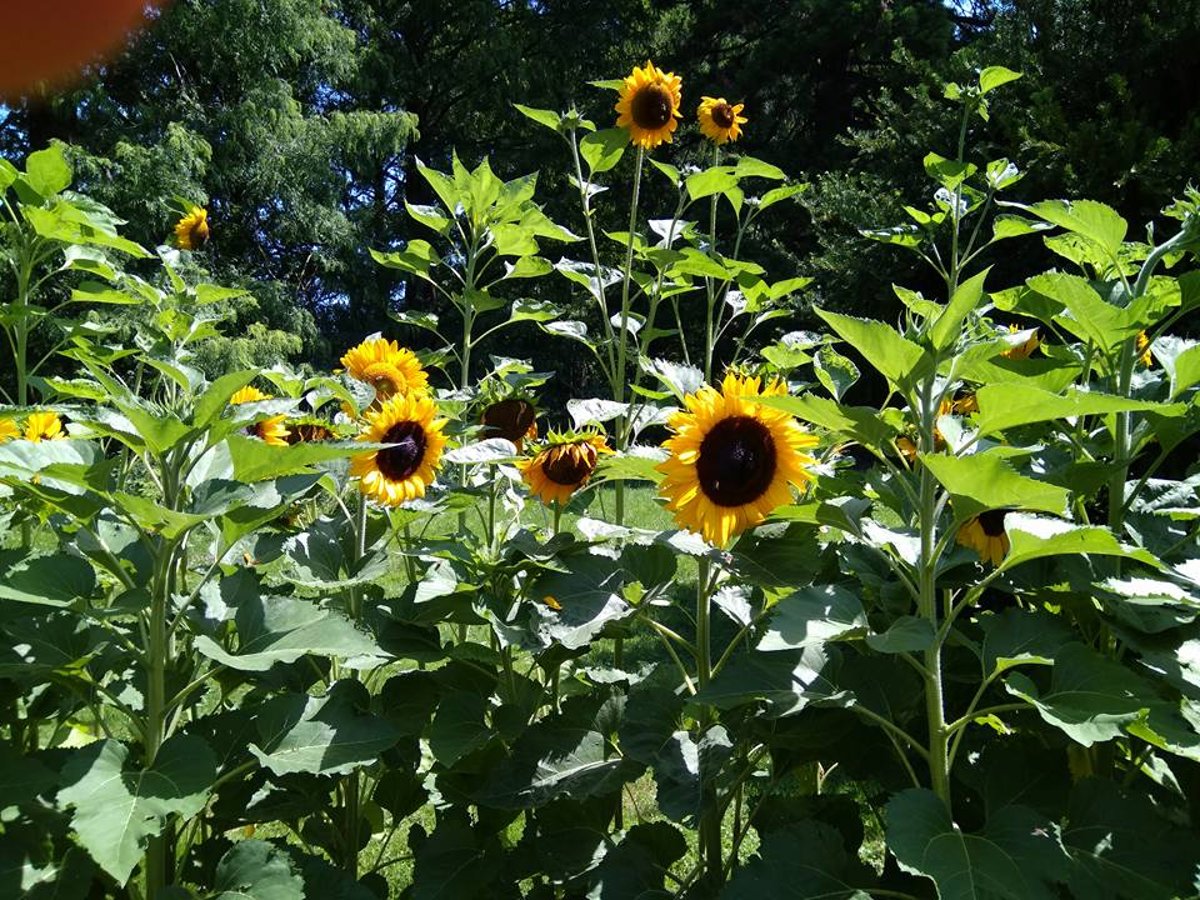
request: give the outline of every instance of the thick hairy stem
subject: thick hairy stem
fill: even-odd
[[[939,511],[936,480],[928,467],[922,467],[920,475],[919,510],[921,553],[918,586],[919,614],[926,619],[937,636],[932,644],[924,653],[924,669],[928,740],[928,758],[931,788],[950,810],[951,794],[949,774],[948,733],[946,727],[941,653],[944,637],[938,633],[936,578],[938,547],[936,528]],[[924,453],[932,452],[938,402],[934,395],[933,376],[924,383],[921,400],[922,438]]]
[[[631,309],[631,289],[634,248],[634,239],[637,223],[637,213],[645,152],[639,147],[637,154],[631,201],[625,268],[623,275],[621,314],[617,339],[617,362],[613,380],[615,401],[621,403],[625,401],[625,375],[629,337],[628,325]],[[618,480],[615,489],[615,523],[623,526],[625,514],[625,480]],[[624,451],[628,444],[624,417],[618,420],[616,430],[618,451]]]

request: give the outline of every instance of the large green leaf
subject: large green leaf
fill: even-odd
[[[143,769],[128,766],[129,748],[115,740],[98,741],[77,751],[63,768],[63,787],[58,794],[59,805],[74,807],[71,823],[81,843],[100,866],[123,886],[141,861],[150,838],[161,833],[170,815],[188,818],[202,811],[216,774],[216,761],[207,743],[196,737],[180,734],[163,743],[151,767]]]
[[[829,399],[807,393],[800,396],[770,396],[761,398],[760,403],[780,409],[802,420],[827,429],[881,452],[882,448],[890,446],[897,432],[882,419],[875,410],[865,407],[844,406]]]
[[[813,704],[847,705],[853,702],[853,697],[833,683],[825,672],[830,657],[822,648],[810,646],[800,651],[744,654],[736,657],[694,698],[696,702],[726,709],[757,703],[763,703],[769,717],[774,718],[794,714]]]
[[[934,323],[930,331],[930,338],[935,349],[940,352],[954,345],[961,335],[963,323],[968,315],[980,304],[983,296],[983,284],[990,269],[986,269],[959,285],[950,301]]]
[[[487,897],[492,895],[491,887],[501,873],[503,859],[493,840],[458,817],[447,816],[439,821],[435,831],[415,849],[412,900],[463,900],[470,897]]]
[[[1046,221],[1080,235],[1092,241],[1112,259],[1117,257],[1128,228],[1127,223],[1110,207],[1094,201],[1082,200],[1072,202],[1061,200],[1048,200],[1025,207],[1028,211]]]
[[[488,706],[485,697],[473,691],[453,690],[443,696],[439,702],[429,729],[429,745],[434,758],[444,766],[451,767],[461,759],[485,746],[492,739],[493,731],[486,721]]]
[[[1054,885],[1066,880],[1068,859],[1052,824],[1024,806],[1007,806],[995,813],[980,832],[966,833],[953,823],[945,804],[931,791],[913,788],[894,796],[886,807],[887,846],[905,871],[932,879],[942,900],[994,900],[999,897],[1014,900],[1056,900],[1060,895]]]
[[[1059,420],[1088,415],[1098,415],[1123,411],[1153,411],[1162,414],[1183,413],[1183,405],[1168,406],[1150,401],[1135,400],[1097,392],[1072,390],[1059,394],[1022,384],[1006,383],[985,385],[975,393],[979,408],[974,421],[981,436],[993,435],[1008,429],[1033,423]]]
[[[255,722],[260,738],[258,744],[250,744],[249,749],[262,765],[278,775],[293,773],[328,774],[344,774],[374,761],[384,751],[395,745],[401,736],[399,729],[390,722],[365,711],[369,701],[364,688],[358,682],[338,681],[323,698],[289,694],[276,698],[257,708]]]
[[[696,740],[689,731],[675,731],[656,755],[653,763],[657,805],[664,814],[674,821],[694,826],[715,801],[714,783],[732,751],[732,741],[724,726],[716,725],[709,728]]]
[[[793,650],[832,641],[861,637],[868,629],[867,619],[858,595],[845,588],[837,585],[814,585],[795,592],[779,601],[772,609],[765,631],[757,646],[760,651]]]
[[[67,188],[72,182],[72,171],[63,154],[60,145],[54,144],[47,148],[30,153],[26,163],[27,178],[31,186],[45,198],[49,198]]]
[[[575,799],[618,792],[622,786],[640,767],[618,755],[609,754],[606,737],[597,731],[547,719],[531,728],[514,744],[509,757],[493,768],[486,783],[476,797],[481,804],[511,809],[528,809],[542,806],[557,798],[567,796]]]
[[[347,657],[377,655],[381,652],[368,635],[358,629],[349,621],[315,601],[286,596],[272,596],[255,593],[244,598],[237,606],[235,617],[237,644],[234,650],[227,649],[208,635],[197,636],[195,646],[200,653],[228,667],[241,671],[265,671],[278,663],[291,663],[306,655]]]
[[[1200,864],[1200,841],[1195,833],[1167,820],[1148,796],[1127,791],[1113,781],[1088,779],[1077,784],[1072,792],[1062,839],[1072,859],[1069,886],[1073,897],[1091,900],[1165,900],[1194,895],[1197,868]]]
[[[1059,272],[1050,272],[1028,279],[1027,284],[1031,290],[1062,305],[1067,314],[1054,317],[1056,322],[1080,338],[1090,342],[1101,350],[1106,350],[1134,336],[1147,324],[1130,308],[1117,307],[1105,301],[1087,281],[1081,277]]]
[[[217,866],[214,887],[216,893],[212,900],[301,900],[306,896],[304,880],[296,873],[286,852],[265,841],[250,840],[239,842],[222,856]]]
[[[1010,515],[1005,518],[1005,526],[1012,546],[1001,567],[1004,571],[1031,560],[1052,556],[1077,554],[1115,556],[1136,560],[1157,568],[1160,564],[1152,554],[1145,550],[1121,544],[1108,529],[1097,526],[1077,526],[1064,521],[1032,516]]]
[[[553,597],[560,609],[540,615],[535,626],[545,643],[557,643],[568,649],[584,648],[609,625],[626,619],[636,611],[620,596],[627,574],[608,557],[580,550],[560,559],[567,571],[544,571],[530,586],[530,596],[540,602],[546,597]]]
[[[920,460],[933,474],[951,496],[956,518],[964,520],[984,510],[1010,508],[1041,511],[1062,515],[1066,513],[1069,494],[1065,489],[1018,474],[1003,456],[989,452],[963,457],[933,454],[923,455]]]
[[[824,822],[802,821],[768,833],[755,856],[741,866],[720,896],[720,900],[765,900],[772,897],[781,900],[871,900],[869,888],[860,887],[875,881],[870,871],[847,853],[844,839],[840,833]]]
[[[866,359],[869,364],[882,374],[893,384],[899,386],[910,384],[925,373],[932,361],[918,345],[907,340],[888,324],[880,321],[856,318],[817,308],[816,313],[845,341]]]
[[[664,890],[664,876],[687,851],[688,845],[683,835],[671,823],[661,822],[636,824],[629,829],[617,846],[609,851],[593,876],[593,886],[587,895],[590,900],[667,900],[674,895]]]
[[[1055,655],[1060,648],[1074,639],[1074,634],[1063,618],[1045,612],[1010,609],[981,620],[985,635],[983,645],[982,664],[984,677],[988,677],[1018,665],[1053,665]]]
[[[10,551],[0,553],[0,599],[49,606],[67,606],[77,599],[91,597],[96,587],[95,572],[86,560],[65,553],[43,554],[20,554]]]
[[[1060,729],[1075,741],[1085,746],[1119,737],[1125,728],[1143,719],[1158,702],[1146,683],[1121,664],[1081,644],[1073,643],[1060,648],[1056,655],[1049,687],[1044,693],[1025,674],[1013,673],[1006,678],[1006,689],[1012,694],[1031,703],[1046,722]]]
[[[629,141],[628,131],[620,128],[611,128],[587,134],[579,143],[579,152],[588,166],[590,173],[597,174],[614,168],[619,162]]]

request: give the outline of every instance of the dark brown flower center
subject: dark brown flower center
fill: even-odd
[[[520,398],[511,398],[492,404],[485,409],[482,416],[485,437],[505,439],[515,443],[527,435],[536,418],[536,411],[532,404]]]
[[[990,510],[979,514],[978,518],[984,534],[990,538],[996,538],[1004,536],[1004,523],[1008,510]]]
[[[697,474],[700,486],[706,496],[716,505],[728,507],[739,506],[756,500],[766,492],[776,473],[776,452],[774,442],[768,429],[762,422],[748,416],[737,416],[723,419],[703,439],[697,464]]]
[[[558,484],[566,486],[576,486],[588,479],[596,467],[597,455],[596,449],[589,443],[578,443],[557,446],[550,449],[542,466],[542,470],[546,477]]]
[[[376,455],[376,464],[381,473],[391,481],[403,481],[412,475],[419,467],[423,458],[427,442],[423,427],[418,422],[404,421],[391,426],[379,443],[396,445],[378,451]]]
[[[719,127],[723,129],[729,129],[736,123],[735,115],[732,107],[727,103],[722,102],[712,107],[711,112],[711,116],[714,123]]]
[[[664,127],[671,121],[673,114],[672,95],[663,85],[654,84],[641,89],[633,96],[631,104],[631,116],[635,124],[646,130],[654,130]]]

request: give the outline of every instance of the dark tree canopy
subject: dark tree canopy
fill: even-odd
[[[1189,0],[1063,2],[1059,0],[811,0],[684,3],[655,0],[442,3],[435,0],[178,0],[123,58],[70,95],[28,100],[0,124],[0,152],[14,157],[56,138],[72,143],[87,187],[136,225],[131,236],[152,246],[169,233],[181,199],[209,205],[215,234],[206,263],[224,280],[253,286],[259,305],[245,312],[294,337],[286,350],[325,364],[349,341],[370,330],[395,331],[388,309],[433,301],[373,264],[367,250],[397,245],[412,236],[403,201],[428,202],[426,185],[411,176],[417,158],[442,165],[455,149],[469,164],[487,155],[506,178],[540,169],[539,200],[568,226],[575,218],[563,146],[513,111],[512,102],[559,109],[575,104],[603,125],[612,119],[611,96],[586,82],[619,76],[648,57],[685,76],[684,111],[690,116],[701,94],[720,94],[747,104],[745,150],[815,183],[804,204],[774,215],[752,236],[756,252],[782,276],[815,274],[820,302],[848,309],[883,308],[894,302],[881,271],[903,274],[892,250],[862,241],[857,229],[895,222],[901,203],[921,200],[920,158],[955,139],[940,93],[944,81],[989,64],[1003,64],[1026,74],[975,141],[1027,168],[1030,197],[1052,189],[1108,202],[1133,220],[1149,219],[1187,182],[1200,140],[1197,102],[1200,2]],[[696,162],[700,142],[692,126],[665,156]]]

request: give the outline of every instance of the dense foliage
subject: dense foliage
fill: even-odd
[[[1116,209],[1093,200],[1018,202],[1019,164],[973,149],[1022,75],[996,65],[939,86],[937,141],[908,204],[861,235],[900,269],[910,253],[930,274],[892,291],[902,311],[894,324],[814,304],[821,330],[799,330],[794,306],[815,284],[759,262],[753,239],[815,190],[737,144],[737,108],[715,95],[699,112],[708,142],[697,167],[666,152],[681,121],[680,77],[649,64],[599,87],[624,125],[605,129],[574,108],[514,107],[527,129],[549,140],[540,168],[567,172],[575,210],[541,203],[537,175],[501,179],[488,159],[414,165],[427,202],[405,202],[402,235],[371,247],[375,279],[436,298],[437,307],[393,313],[426,341],[421,354],[362,332],[331,373],[236,363],[228,330],[249,315],[245,288],[219,286],[219,221],[188,207],[171,246],[143,247],[168,227],[149,207],[132,227],[72,180],[98,163],[58,144],[0,166],[1,246],[12,294],[1,315],[14,381],[0,416],[0,751],[4,764],[0,893],[41,897],[595,897],[1173,898],[1200,890],[1200,747],[1198,479],[1188,445],[1200,428],[1200,346],[1177,328],[1200,304],[1200,196],[1184,189],[1139,240]],[[560,356],[585,355],[604,393],[550,406],[547,373],[514,355],[485,353],[530,328]],[[281,3],[315,45],[340,36]],[[273,165],[267,139],[244,148],[248,165]],[[286,186],[300,204],[323,190],[300,179]],[[1031,248],[990,268],[996,246]],[[331,113],[296,133],[340,127]]]
[[[177,0],[122,60],[104,69],[95,83],[62,96],[32,97],[0,123],[0,153],[16,159],[56,138],[71,142],[80,185],[131,222],[128,236],[150,246],[174,220],[178,199],[209,204],[216,229],[205,263],[220,282],[252,289],[238,318],[239,333],[254,322],[275,332],[207,353],[230,365],[270,364],[280,357],[327,367],[368,326],[415,343],[424,336],[389,324],[387,309],[440,310],[437,294],[413,287],[406,293],[365,251],[419,235],[405,217],[404,200],[423,205],[434,199],[416,169],[417,159],[445,169],[455,148],[468,161],[488,156],[504,178],[542,168],[542,198],[553,217],[578,231],[567,170],[539,163],[557,150],[552,136],[530,134],[512,101],[561,111],[574,103],[598,120],[607,114],[602,96],[584,83],[651,56],[720,94],[746,103],[753,125],[744,139],[747,151],[815,184],[800,206],[765,220],[748,238],[757,258],[777,272],[816,277],[814,299],[829,308],[890,318],[901,311],[889,283],[930,284],[925,275],[859,237],[858,231],[902,214],[900,205],[920,195],[919,161],[930,146],[952,146],[955,128],[939,112],[941,85],[997,60],[1025,74],[977,140],[994,155],[1022,159],[1030,175],[1015,191],[1028,202],[1050,196],[1087,196],[1107,203],[1132,222],[1147,222],[1191,176],[1197,145],[1195,46],[1200,20],[1197,0],[1138,2],[1034,0],[798,0],[789,3],[653,2],[458,3],[338,0]],[[1011,276],[1050,264],[1037,247],[1010,247]],[[542,368],[549,367],[534,329],[518,329],[507,337]],[[695,131],[677,141],[682,160],[706,164]],[[619,250],[601,246],[607,264],[620,264]]]

